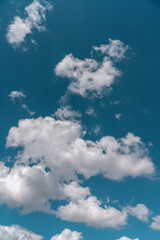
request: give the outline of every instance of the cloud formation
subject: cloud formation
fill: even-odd
[[[7,240],[42,240],[43,238],[42,236],[35,234],[17,225],[9,226],[4,226],[0,225],[0,239]]]
[[[12,23],[8,26],[6,37],[9,43],[15,48],[20,46],[22,42],[24,42],[25,39],[28,34],[32,34],[32,31],[34,28],[38,30],[39,32],[44,31],[45,31],[44,20],[45,22],[45,15],[47,10],[51,10],[52,8],[51,4],[44,0],[34,0],[31,4],[26,7],[25,8],[24,13],[25,11],[25,16],[26,17],[22,18],[18,16],[14,17],[14,19]]]
[[[152,229],[156,230],[160,230],[160,215],[158,215],[152,218],[152,220],[153,220],[150,226]]]
[[[69,229],[64,229],[61,234],[57,234],[57,235],[52,237],[51,240],[78,240],[83,239],[82,235],[80,235],[82,234],[76,231],[72,231]]]
[[[26,95],[21,91],[12,91],[9,95],[9,96],[12,102],[13,101],[14,103],[15,99],[19,99],[26,98]]]
[[[94,95],[98,95],[102,94],[103,90],[111,87],[117,77],[121,76],[121,72],[114,66],[114,62],[116,62],[116,60],[120,60],[125,57],[125,52],[127,51],[128,47],[118,40],[109,40],[109,45],[103,45],[99,47],[92,47],[96,52],[100,51],[104,55],[101,61],[98,61],[92,58],[87,58],[83,60],[76,58],[71,54],[66,55],[62,61],[57,64],[55,68],[55,73],[56,75],[64,78],[65,77],[71,80],[71,81],[68,87],[68,91],[72,93],[80,95],[83,97],[87,97],[91,92],[93,96]]]

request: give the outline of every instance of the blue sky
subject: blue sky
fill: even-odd
[[[160,110],[159,80],[160,76],[159,67],[160,45],[160,1],[156,0],[91,0],[57,0],[53,1],[35,0],[24,1],[14,0],[0,1],[0,75],[1,83],[0,104],[1,108],[0,161],[0,239],[19,240],[27,239],[38,240],[78,240],[82,239],[91,240],[103,239],[114,240],[158,240],[160,233],[160,210],[159,206],[160,198],[159,192],[160,184],[159,176],[160,166],[159,160]]]

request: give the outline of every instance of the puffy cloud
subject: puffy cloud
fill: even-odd
[[[7,240],[42,240],[43,238],[42,236],[34,234],[34,233],[27,231],[29,230],[24,229],[17,225],[9,226],[4,226],[0,225],[0,239]]]
[[[115,59],[116,60],[120,61],[121,59],[125,58],[125,55],[127,51],[130,47],[119,40],[115,40],[109,39],[109,44],[105,45],[106,44],[101,44],[100,47],[94,46],[93,47],[94,50]]]
[[[117,77],[121,75],[120,71],[116,69],[113,65],[112,61],[105,57],[101,63],[100,63],[93,59],[89,59],[87,58],[83,60],[76,58],[71,54],[69,54],[60,62],[56,65],[55,71],[56,75],[60,76],[61,77],[66,77],[70,79],[71,79],[71,83],[69,84],[68,89],[71,93],[82,95],[80,96],[86,97],[90,91],[91,92],[97,94],[101,94],[102,90],[106,87],[110,87],[113,83],[115,79],[115,77]]]
[[[60,206],[58,209],[57,214],[61,219],[74,222],[81,222],[86,224],[90,226],[105,228],[107,227],[110,228],[118,229],[127,224],[127,214],[125,210],[120,211],[112,207],[108,207],[106,206],[102,207],[100,202],[97,198],[93,196],[90,196],[84,199],[80,199],[77,201],[73,200],[69,202],[70,203],[64,206]]]
[[[9,95],[9,96],[12,102],[13,101],[16,99],[26,98],[26,95],[21,91],[12,91]]]
[[[55,178],[53,174],[44,170],[41,166],[36,165],[31,167],[27,166],[15,166],[11,169],[7,167],[1,162],[0,165],[0,203],[6,203],[9,207],[14,208],[19,208],[24,213],[28,213],[34,211],[41,211],[48,212],[50,209],[50,205],[49,200],[61,198],[63,195],[60,184]]]
[[[18,16],[15,17],[13,21],[8,27],[7,35],[6,36],[9,43],[14,47],[18,47],[24,41],[27,34],[31,34],[32,33],[32,29],[35,28],[39,31],[44,31],[45,29],[44,23],[46,10],[51,10],[52,8],[51,4],[43,0],[42,1],[36,0],[34,0],[31,4],[26,7],[25,10],[26,17],[22,18]]]
[[[81,233],[80,233],[76,231],[72,231],[69,229],[64,229],[61,234],[57,234],[57,235],[52,237],[51,240],[78,240],[83,239]]]
[[[117,40],[113,40],[109,39],[109,45],[102,45],[99,47],[93,47],[96,52],[100,51],[102,55],[105,55],[100,62],[92,58],[87,58],[83,60],[76,58],[71,54],[65,56],[63,60],[56,65],[55,70],[55,74],[61,77],[65,77],[71,80],[70,85],[69,83],[68,89],[71,93],[78,94],[84,97],[89,96],[91,92],[93,96],[94,95],[101,95],[104,89],[107,88],[109,89],[114,82],[117,77],[121,76],[121,72],[114,66],[114,62],[121,59],[125,57],[125,53],[129,47],[124,45],[121,41]]]
[[[46,117],[44,118],[40,117],[36,119],[26,119],[19,121],[18,127],[11,127],[7,140],[7,147],[23,147],[23,150],[21,154],[21,162],[25,162],[30,161],[35,162],[40,161],[42,165],[46,166],[55,172],[56,175],[63,176],[64,179],[73,179],[77,173],[81,174],[86,178],[99,174],[101,174],[106,178],[117,180],[121,180],[126,177],[148,176],[154,173],[154,166],[148,154],[144,144],[139,137],[134,136],[132,133],[128,133],[125,138],[117,139],[110,136],[106,136],[95,142],[89,140],[85,140],[82,138],[83,132],[81,125],[77,122],[56,120],[51,117]]]
[[[144,222],[147,222],[150,215],[151,214],[148,208],[143,204],[137,204],[137,206],[135,207],[128,206],[127,209],[128,213],[133,216]]]
[[[119,239],[116,240],[139,240],[139,238],[134,239],[130,239],[130,238],[123,236],[125,237],[122,237]]]
[[[151,223],[150,227],[155,230],[160,230],[160,215],[158,215],[152,218],[153,222]]]

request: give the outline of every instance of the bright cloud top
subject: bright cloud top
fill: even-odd
[[[61,234],[57,234],[57,235],[52,237],[51,240],[78,240],[83,239],[81,233],[80,233],[76,231],[72,231],[69,229],[64,229]]]
[[[45,30],[44,22],[45,20],[45,15],[47,10],[51,10],[52,8],[51,3],[50,5],[47,1],[43,0],[42,1],[34,0],[31,4],[26,7],[25,10],[26,17],[22,18],[18,16],[15,17],[13,21],[8,27],[8,31],[6,36],[9,43],[14,47],[18,47],[24,41],[27,34],[32,34],[32,31],[34,28],[41,32]]]
[[[101,51],[105,55],[102,60],[103,61],[98,61],[92,58],[87,58],[83,60],[74,57],[72,54],[66,55],[63,60],[56,65],[55,70],[56,75],[61,77],[65,77],[71,80],[70,85],[69,83],[68,89],[71,93],[78,94],[85,98],[90,93],[98,95],[102,93],[103,89],[108,88],[112,85],[117,77],[121,76],[121,72],[114,66],[114,62],[117,58],[119,60],[125,57],[125,52],[127,51],[128,47],[118,40],[111,40],[110,38],[110,43],[107,45],[103,45],[100,47],[93,47],[97,51]],[[102,51],[102,49],[105,46],[106,51]],[[111,59],[112,56],[115,59]]]
[[[9,226],[4,226],[0,225],[0,239],[7,240],[42,240],[43,238],[42,236],[38,235],[28,231],[29,230],[24,229],[17,225]]]

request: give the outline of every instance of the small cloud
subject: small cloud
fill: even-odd
[[[110,104],[113,105],[119,105],[120,103],[121,102],[117,100],[115,101],[111,101]]]
[[[93,45],[93,49],[97,52],[100,52],[101,54],[106,55],[110,57],[116,59],[114,60],[119,61],[124,58],[125,58],[126,54],[126,53],[130,47],[119,40],[115,40],[109,39],[109,44],[101,44],[100,47],[94,46]]]
[[[22,109],[26,110],[29,115],[32,116],[36,113],[35,112],[30,110],[28,106],[24,103],[23,104],[23,99],[27,97],[26,96],[22,91],[13,91],[7,96],[9,96],[11,101],[14,103],[16,99],[17,99]]]
[[[26,98],[26,96],[23,92],[19,91],[13,91],[7,96],[9,96],[12,102],[14,102],[15,99],[19,99]]]
[[[120,113],[116,114],[115,113],[115,118],[118,120],[120,120],[122,116],[122,114]]]
[[[97,116],[97,115],[94,108],[92,107],[88,107],[86,111],[84,112],[88,115],[91,115],[95,117]]]
[[[93,130],[92,130],[96,136],[97,135],[100,133],[101,129],[101,125],[96,125],[94,129],[93,127]]]
[[[57,110],[53,115],[53,117],[55,117],[61,120],[72,120],[72,121],[76,119],[80,119],[81,117],[81,113],[77,111],[71,110],[73,109],[69,106],[65,106],[67,107],[61,107],[57,109]]]

